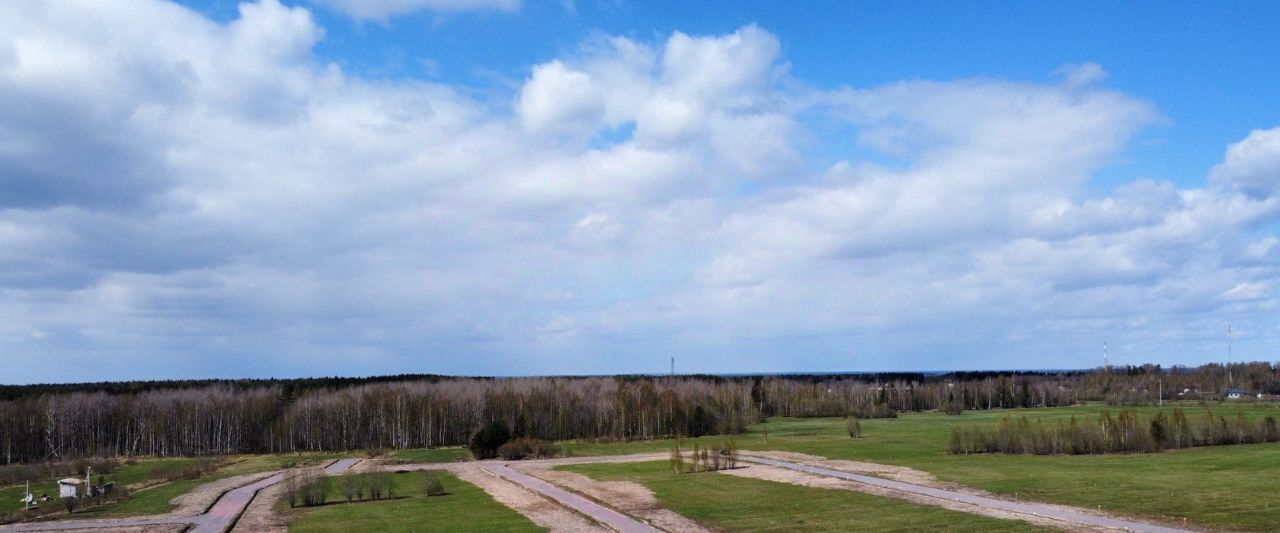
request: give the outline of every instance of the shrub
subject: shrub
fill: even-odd
[[[424,494],[427,496],[438,496],[446,494],[443,484],[438,477],[432,474],[426,474],[424,477],[423,486]]]
[[[861,430],[860,424],[857,417],[846,417],[844,425],[846,433],[848,434],[850,438],[860,438]]]
[[[517,438],[498,447],[497,455],[506,460],[518,460],[530,458],[547,458],[557,456],[560,452],[560,448],[555,444],[537,439]]]
[[[351,502],[356,499],[357,487],[358,483],[357,478],[360,476],[356,474],[346,474],[341,477],[341,486],[342,492],[347,502]]]
[[[898,414],[896,410],[886,404],[878,403],[867,407],[857,407],[849,410],[848,415],[857,418],[864,419],[897,418]]]
[[[472,435],[468,446],[475,460],[497,457],[498,448],[510,439],[510,433],[505,424],[497,420],[493,420],[483,426]]]
[[[323,505],[327,500],[328,494],[331,484],[331,479],[316,470],[306,470],[286,476],[284,493],[290,507]]]
[[[394,497],[394,490],[392,474],[385,472],[372,472],[365,474],[366,482],[370,498],[375,501]]]

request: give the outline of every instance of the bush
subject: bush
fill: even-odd
[[[954,397],[951,397],[943,403],[942,408],[943,412],[948,415],[959,415],[963,413],[964,409],[964,402]]]
[[[348,503],[354,501],[357,499],[358,486],[362,480],[361,476],[357,474],[345,474],[341,476],[340,484],[343,495]]]
[[[518,460],[530,458],[536,459],[553,457],[559,455],[561,449],[555,444],[537,439],[518,438],[499,446],[496,454],[505,460]]]
[[[394,497],[394,490],[392,474],[385,472],[373,472],[365,474],[370,497],[373,501]]]
[[[446,494],[443,484],[438,477],[432,474],[426,474],[424,477],[423,486],[424,494],[427,496],[438,496]]]
[[[483,426],[472,435],[468,447],[474,458],[478,460],[496,457],[500,446],[510,440],[510,433],[505,424],[497,420],[493,420]]]
[[[849,437],[855,439],[860,437],[861,431],[860,423],[856,417],[847,417],[844,424],[845,430]]]
[[[332,479],[317,470],[306,470],[287,476],[285,480],[285,495],[290,507],[322,505],[326,503]]]
[[[898,414],[896,410],[886,404],[881,403],[866,407],[856,407],[850,410],[846,415],[861,419],[872,419],[897,418]]]

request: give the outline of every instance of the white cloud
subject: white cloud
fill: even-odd
[[[1275,196],[1280,190],[1280,128],[1265,130],[1254,130],[1243,140],[1228,147],[1224,161],[1211,171],[1211,179],[1215,185],[1244,193],[1253,197],[1264,198]]]
[[[518,111],[525,127],[533,132],[556,131],[593,130],[598,127],[604,111],[604,98],[589,74],[567,68],[560,60],[534,67],[532,76],[522,89],[518,104]]]
[[[1095,84],[1105,79],[1108,74],[1103,67],[1095,63],[1089,62],[1088,63],[1067,65],[1057,71],[1064,76],[1065,84],[1069,87],[1083,87]]]
[[[1160,118],[1151,103],[1095,85],[1102,69],[1087,65],[1068,72],[1060,85],[993,80],[913,81],[866,88],[818,88],[789,77],[777,38],[755,25],[715,36],[674,35],[652,42],[605,36],[530,69],[522,88],[489,101],[450,84],[367,80],[319,62],[311,50],[325,33],[307,10],[267,0],[242,6],[238,19],[223,25],[166,2],[136,2],[127,8],[28,2],[0,12],[0,100],[0,157],[0,351],[43,354],[51,365],[73,361],[83,374],[65,379],[133,377],[138,364],[165,355],[167,375],[341,373],[421,371],[480,373],[523,368],[552,372],[633,371],[654,351],[697,355],[710,365],[744,361],[762,368],[947,367],[939,346],[961,353],[967,367],[1023,364],[986,334],[998,324],[1018,330],[1028,351],[1060,350],[1106,329],[1146,343],[1153,358],[1203,328],[1204,315],[1234,314],[1257,331],[1276,331],[1272,315],[1276,238],[1262,233],[1280,205],[1274,184],[1276,130],[1259,130],[1232,146],[1203,189],[1135,179],[1104,195],[1088,187],[1096,171],[1123,154],[1135,132]],[[834,345],[876,344],[895,357],[847,365]],[[822,138],[808,121],[847,121],[857,138]],[[410,5],[388,3],[357,17],[387,17]],[[886,156],[872,162],[854,144]],[[1045,366],[1076,366],[1065,358]]]

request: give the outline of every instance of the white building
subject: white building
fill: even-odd
[[[77,497],[79,485],[84,481],[76,478],[65,478],[58,481],[59,492],[59,496],[63,498],[71,497],[72,498]]]

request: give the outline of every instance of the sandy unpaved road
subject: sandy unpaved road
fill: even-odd
[[[599,504],[577,494],[569,492],[540,479],[533,477],[501,464],[495,464],[481,467],[485,470],[533,491],[537,492],[563,505],[579,512],[622,533],[657,533],[659,530],[612,509]]]
[[[191,533],[223,533],[233,524],[259,491],[283,481],[284,473],[276,473],[253,483],[227,491],[203,514],[185,516],[165,515],[150,517],[86,520],[70,520],[51,522],[40,522],[6,525],[0,526],[0,532],[68,531],[180,524],[188,524],[193,526]],[[325,474],[340,474],[361,460],[358,459],[343,459],[334,462],[324,468]]]
[[[1010,501],[956,491],[830,469],[821,467],[754,456],[742,455],[740,461],[765,465],[867,484],[880,488],[920,495],[1018,514],[1061,521],[1065,527],[1076,524],[1088,527],[1097,527],[1148,533],[1190,533],[1190,531],[1151,524],[1105,517],[1055,506]]]

